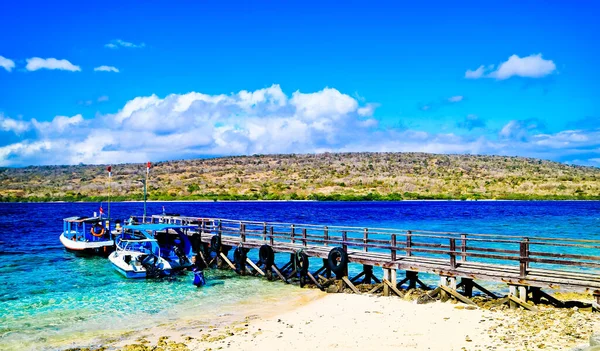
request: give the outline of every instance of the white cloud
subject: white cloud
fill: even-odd
[[[337,89],[326,88],[319,92],[304,94],[297,91],[293,93],[290,102],[296,109],[297,113],[302,116],[311,120],[326,116],[336,119],[336,118],[347,114],[358,109],[358,102],[353,98],[347,95],[340,93]]]
[[[13,60],[0,56],[0,67],[4,68],[6,71],[11,72],[12,70],[15,66],[15,64]]]
[[[500,80],[507,79],[513,76],[527,77],[532,78],[539,78],[551,74],[556,68],[556,66],[552,60],[544,60],[542,57],[542,53],[521,58],[517,55],[513,55],[505,62],[501,63],[497,70],[491,73],[490,72],[490,77],[496,78]]]
[[[367,103],[366,106],[358,108],[357,113],[361,116],[366,117],[373,116],[375,109],[380,105],[372,103]]]
[[[35,119],[32,119],[32,123],[35,128],[42,134],[62,133],[73,127],[81,124],[84,120],[82,114],[78,114],[72,117],[64,116],[56,116],[52,121],[48,122],[39,122]]]
[[[475,70],[467,70],[465,74],[465,78],[470,79],[477,79],[483,77],[485,70],[484,66],[482,65]]]
[[[84,119],[82,115],[56,117],[50,121],[23,121],[17,126],[10,120],[2,130],[27,132],[19,142],[0,147],[0,165],[57,164],[143,162],[149,159],[156,160],[178,159],[204,156],[288,153],[310,153],[344,151],[419,151],[424,152],[517,155],[562,160],[587,159],[600,158],[600,131],[571,130],[554,133],[541,133],[539,125],[534,120],[509,122],[496,137],[492,135],[475,137],[450,133],[431,133],[420,130],[382,126],[379,120],[372,116],[375,104],[359,103],[356,99],[333,88],[328,88],[312,93],[295,92],[288,97],[277,84],[267,88],[250,91],[243,90],[237,93],[212,95],[195,92],[168,95],[162,98],[155,95],[137,97],[129,101],[117,112]],[[467,116],[464,127],[470,130],[486,125],[475,116]]]
[[[542,58],[542,53],[538,54],[533,54],[522,58],[517,55],[513,55],[508,58],[508,60],[499,64],[497,69],[495,71],[493,65],[489,66],[486,68],[482,65],[474,71],[468,69],[465,74],[465,78],[469,79],[490,78],[494,78],[498,80],[504,80],[516,76],[528,78],[541,78],[553,73],[556,69],[555,63],[551,60],[546,60]]]
[[[12,132],[18,135],[30,129],[30,124],[25,121],[17,120],[7,117],[0,113],[0,130],[5,131]]]
[[[449,98],[448,97],[448,102],[449,102],[453,103],[462,101],[464,97],[462,96],[453,96]]]
[[[76,71],[81,71],[81,68],[64,59],[59,60],[54,58],[49,58],[45,59],[37,57],[26,59],[27,62],[26,69],[30,71],[35,71],[41,69],[59,70]]]
[[[130,48],[141,48],[145,47],[145,43],[135,44],[131,42],[124,41],[120,39],[114,39],[116,40],[111,40],[109,43],[105,44],[105,47],[113,49],[118,49],[119,47]]]
[[[98,97],[97,101],[100,102],[105,102],[109,100],[109,97],[105,95]]]
[[[113,72],[118,73],[119,71],[120,70],[113,66],[109,66],[103,65],[102,66],[96,67],[95,66],[94,71],[109,72]]]

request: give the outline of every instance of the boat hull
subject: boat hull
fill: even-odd
[[[62,234],[60,236],[60,241],[67,251],[74,253],[77,255],[90,256],[101,256],[106,257],[112,253],[115,248],[113,240],[98,241],[90,242],[74,241],[67,238]]]
[[[131,279],[140,279],[147,278],[146,271],[144,267],[134,266],[124,261],[122,256],[125,255],[136,256],[140,254],[136,252],[130,252],[124,253],[121,251],[117,251],[112,253],[108,257],[109,261],[111,262],[115,270],[126,278]],[[171,268],[169,264],[164,259],[160,259],[159,268],[160,272],[160,276],[166,276],[171,274]],[[135,257],[130,259],[135,260]]]

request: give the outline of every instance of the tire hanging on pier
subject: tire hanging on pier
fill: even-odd
[[[338,276],[342,275],[347,272],[348,257],[347,253],[341,247],[336,247],[331,250],[328,255],[328,263],[329,269],[333,272]]]
[[[234,250],[233,257],[235,266],[238,273],[245,271],[245,267],[247,255],[246,250],[238,247]]]
[[[218,235],[214,235],[211,239],[210,241],[211,249],[214,252],[220,252],[221,244],[221,240],[219,236]]]
[[[272,266],[274,263],[274,252],[271,246],[265,244],[260,247],[259,252],[259,258],[260,262],[264,264],[268,267]]]
[[[295,258],[296,269],[301,276],[303,277],[307,275],[309,266],[309,260],[308,255],[303,251],[301,250],[296,253]]]

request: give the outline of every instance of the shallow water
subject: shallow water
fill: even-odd
[[[114,272],[108,260],[101,258],[84,258],[65,252],[58,239],[62,228],[62,218],[77,215],[90,215],[100,207],[95,203],[52,203],[48,204],[0,204],[0,349],[55,349],[70,345],[75,340],[85,342],[99,336],[117,335],[122,331],[136,330],[188,316],[214,315],[223,310],[235,310],[235,306],[256,298],[270,301],[298,293],[298,289],[258,279],[237,277],[231,272],[208,270],[207,279],[213,284],[200,290],[193,286],[189,275],[162,281],[129,281]],[[369,202],[347,203],[312,202],[212,202],[190,203],[148,203],[148,214],[161,213],[164,205],[167,212],[195,216],[253,220],[431,230],[528,235],[542,235],[546,237],[570,237],[600,239],[600,202],[433,202],[405,201],[401,202]],[[111,203],[112,218],[121,218],[142,214],[142,203]]]

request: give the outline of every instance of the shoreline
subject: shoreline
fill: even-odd
[[[201,200],[147,200],[146,203],[211,203],[215,202],[230,203],[285,203],[293,202],[302,203],[392,203],[396,202],[400,203],[409,202],[600,202],[600,199],[418,199],[396,200],[260,200]],[[106,200],[98,201],[64,201],[0,201],[0,204],[47,204],[58,203],[62,204],[75,203],[106,203]],[[143,200],[126,200],[122,201],[111,201],[111,204],[120,203],[143,203]]]
[[[223,323],[209,325],[187,320],[183,320],[171,325],[158,326],[138,332],[130,333],[117,342],[104,344],[105,350],[145,351],[160,347],[164,350],[215,350],[220,349],[243,350],[289,350],[301,345],[307,350],[327,349],[346,350],[367,350],[375,348],[379,350],[539,350],[563,350],[586,345],[588,337],[600,327],[600,316],[592,313],[571,309],[542,308],[536,313],[523,310],[489,310],[448,302],[437,301],[429,304],[422,304],[395,297],[343,294],[327,294],[316,291],[313,297],[290,304],[284,304],[284,309],[268,308],[240,310],[238,318],[223,319]]]

